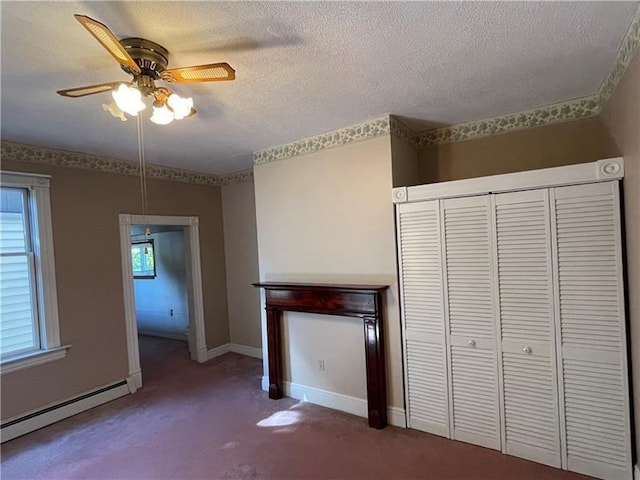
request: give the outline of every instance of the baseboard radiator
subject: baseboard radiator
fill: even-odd
[[[0,442],[5,442],[52,424],[69,417],[128,394],[130,393],[125,379],[118,382],[101,387],[61,402],[56,403],[35,411],[7,420],[0,425]]]

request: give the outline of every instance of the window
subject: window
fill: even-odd
[[[0,360],[3,374],[33,365],[58,359],[66,356],[66,349],[60,346],[49,198],[49,180],[48,176],[2,172],[0,176]]]
[[[131,246],[132,264],[133,275],[135,279],[152,279],[156,277],[154,246],[153,238],[143,242],[133,242]]]

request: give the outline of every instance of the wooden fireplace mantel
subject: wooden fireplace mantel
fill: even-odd
[[[266,303],[269,376],[269,397],[273,399],[283,398],[282,357],[282,311],[290,311],[356,317],[363,319],[365,346],[367,381],[368,415],[369,426],[380,429],[385,427],[387,423],[386,377],[384,353],[383,320],[383,300],[382,293],[389,287],[385,285],[349,285],[261,282],[252,285],[265,289]]]

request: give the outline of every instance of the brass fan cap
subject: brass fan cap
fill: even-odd
[[[135,38],[127,38],[120,40],[120,44],[124,47],[128,54],[131,56],[142,71],[142,75],[151,77],[156,80],[160,78],[161,73],[167,68],[169,55],[168,50],[157,43],[141,38],[133,37]],[[136,72],[131,71],[129,68],[123,65],[123,70],[132,75],[136,75]]]

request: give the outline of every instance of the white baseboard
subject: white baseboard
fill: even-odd
[[[115,399],[129,394],[129,387],[125,380],[100,387],[60,402],[55,403],[4,421],[1,426],[0,440],[2,443],[13,439],[59,421]]]
[[[407,428],[406,417],[405,410],[402,408],[391,406],[387,408],[387,419],[389,424],[394,426],[403,428]]]
[[[131,394],[135,393],[139,389],[142,387],[142,375],[141,370],[139,370],[129,375],[126,379],[128,389]]]
[[[200,348],[197,349],[195,353],[195,359],[193,353],[192,354],[192,359],[198,362],[199,363],[203,363],[209,360],[210,359],[208,350],[207,349],[205,345],[204,347]]]
[[[212,359],[230,352],[232,352],[261,359],[262,359],[262,350],[259,348],[236,344],[228,343],[208,350],[207,354],[208,360]]]
[[[366,418],[368,417],[367,401],[364,399],[341,394],[325,390],[284,381],[283,386],[285,396],[342,411]],[[406,429],[406,419],[404,409],[392,406],[387,408],[387,419],[389,424]],[[268,377],[262,376],[262,389],[268,392]]]
[[[223,345],[222,345],[208,350],[207,354],[208,360],[212,359],[230,352],[230,344],[228,343]]]
[[[230,351],[240,354],[260,359],[264,358],[263,357],[262,349],[254,347],[243,345],[231,343],[230,346]]]

